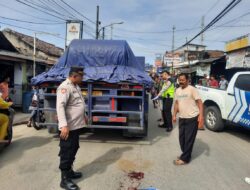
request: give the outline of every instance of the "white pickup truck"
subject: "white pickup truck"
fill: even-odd
[[[244,72],[237,72],[232,78],[229,83],[227,90],[223,90],[207,87],[196,85],[197,88],[204,104],[205,109],[204,114],[205,124],[207,128],[213,131],[219,131],[223,130],[225,122],[229,122],[237,125],[238,126],[250,129],[250,71],[246,71]]]

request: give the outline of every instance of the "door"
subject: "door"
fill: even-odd
[[[228,116],[228,120],[238,124],[242,126],[250,128],[250,79],[250,74],[243,74],[239,75],[235,83],[234,90],[234,94],[228,94],[227,99],[228,107],[227,105]]]

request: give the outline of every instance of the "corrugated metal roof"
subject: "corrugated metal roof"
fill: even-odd
[[[36,49],[37,49],[49,55],[56,56],[56,57],[60,57],[62,55],[63,51],[63,49],[54,45],[38,39],[37,37],[36,40]],[[10,29],[5,29],[1,32],[5,33],[6,32],[16,36],[21,40],[26,43],[30,46],[33,47],[34,43],[34,37],[29,36],[15,31]]]

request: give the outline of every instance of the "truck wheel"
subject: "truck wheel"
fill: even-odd
[[[209,106],[205,108],[205,126],[209,129],[213,131],[222,131],[224,127],[224,125],[220,111],[216,106]]]
[[[148,118],[147,114],[148,116],[147,112],[144,117],[144,129],[142,130],[131,129],[127,129],[123,130],[123,136],[126,137],[133,137],[142,138],[147,137],[148,133]],[[134,124],[130,124],[128,125],[132,125]]]

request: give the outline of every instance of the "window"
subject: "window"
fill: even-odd
[[[240,89],[240,90],[249,91],[250,91],[250,74],[241,74],[243,75],[239,75],[236,81],[235,86],[236,87]]]

